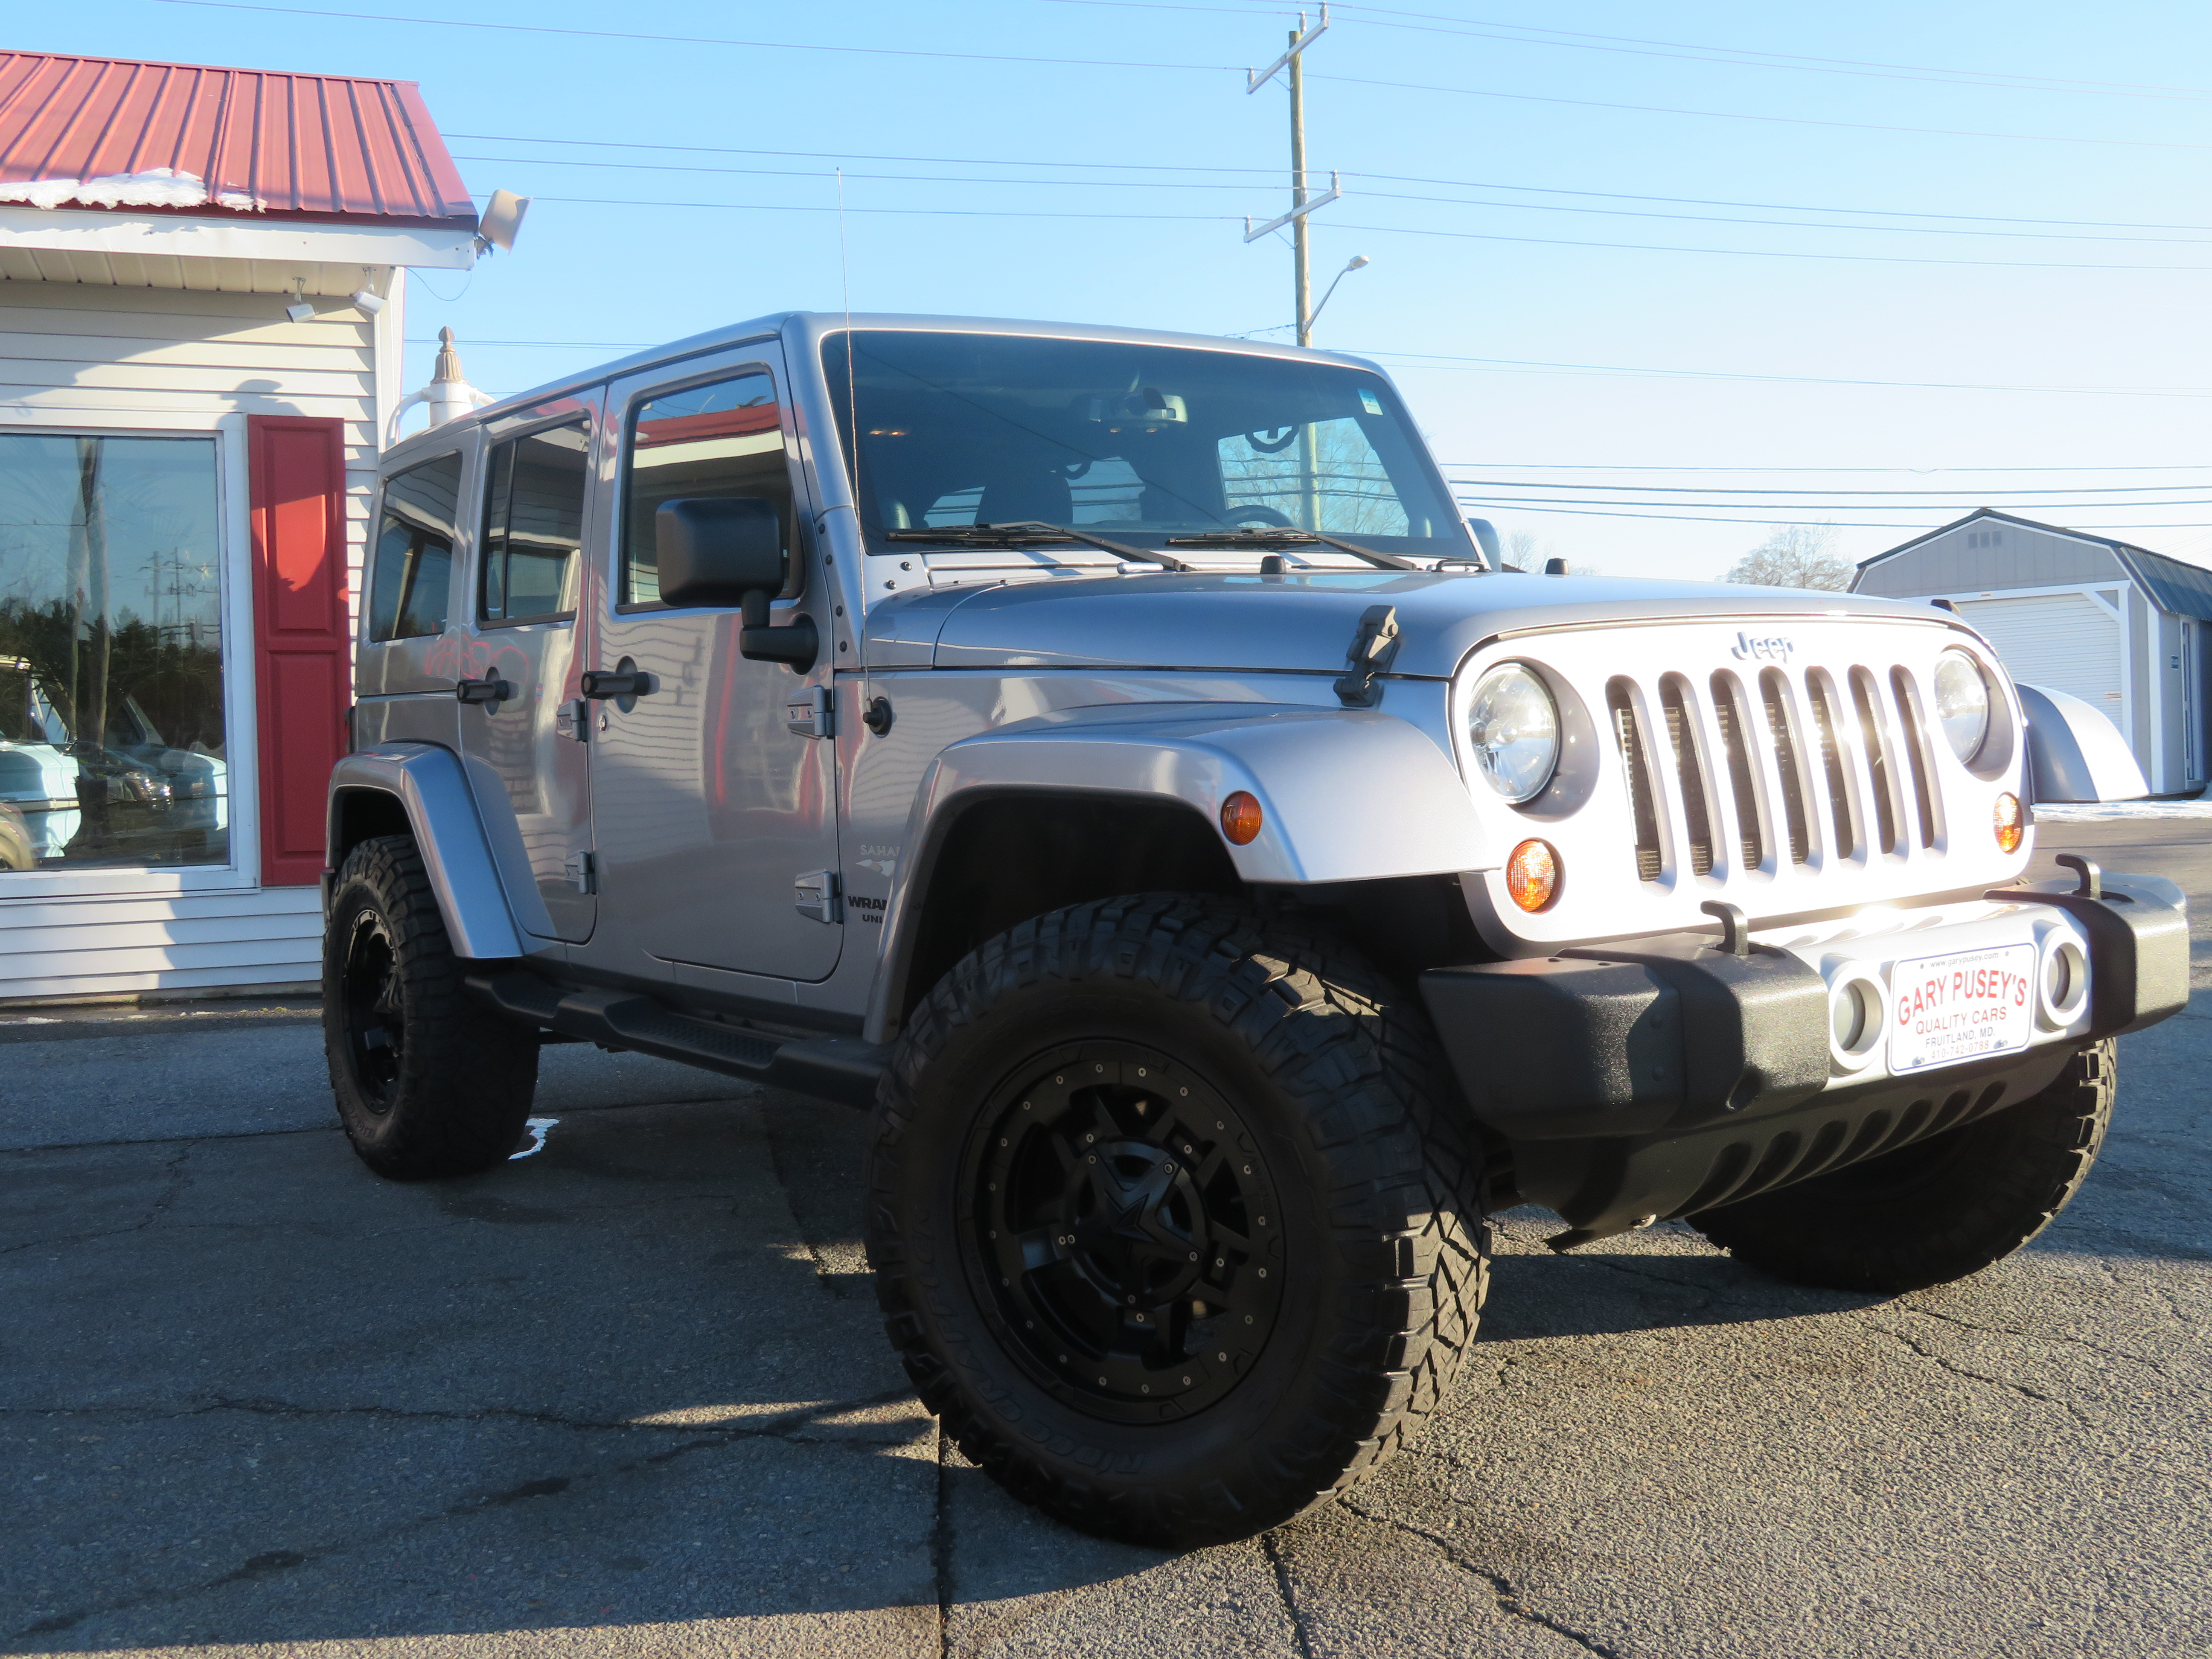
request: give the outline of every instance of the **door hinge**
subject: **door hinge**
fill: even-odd
[[[588,742],[590,726],[589,704],[581,697],[562,702],[556,711],[556,725],[557,735],[580,742]]]
[[[569,853],[564,862],[563,872],[565,879],[579,894],[593,895],[598,891],[596,855],[592,850],[585,849]]]
[[[807,687],[786,700],[787,727],[793,733],[811,738],[826,738],[834,736],[835,712],[829,687],[817,685]]]
[[[836,872],[822,871],[799,875],[794,880],[795,907],[800,914],[828,925],[842,922],[842,882]]]

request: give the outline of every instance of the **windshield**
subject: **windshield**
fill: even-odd
[[[1145,545],[1206,533],[1272,528],[1322,532],[1402,556],[1466,557],[1470,541],[1387,381],[1371,372],[1312,362],[1150,344],[933,331],[861,331],[849,376],[844,334],[824,341],[823,364],[848,456],[858,428],[858,495],[863,530],[872,544],[890,532],[1034,522],[1078,528]]]

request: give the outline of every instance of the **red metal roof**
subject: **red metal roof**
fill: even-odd
[[[277,217],[473,228],[477,214],[414,82],[0,51],[0,204],[243,218]]]

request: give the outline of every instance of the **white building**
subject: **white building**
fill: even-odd
[[[468,268],[477,254],[477,214],[412,83],[21,53],[0,53],[0,1000],[304,987],[318,978],[323,797],[349,704],[349,621],[380,437],[401,393],[403,267]]]
[[[2125,737],[2154,794],[2181,794],[2198,790],[2207,780],[2205,629],[2212,621],[2212,571],[2111,538],[2039,523],[1985,508],[1862,562],[1851,589],[1888,597],[1945,599],[1991,642],[2013,678],[2072,694],[2107,714]]]

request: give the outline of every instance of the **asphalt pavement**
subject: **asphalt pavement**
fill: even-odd
[[[1761,1279],[1674,1224],[1554,1257],[1535,1211],[1500,1217],[1496,1281],[1480,1342],[1449,1407],[1404,1457],[1346,1500],[1247,1544],[1171,1555],[1088,1540],[1017,1505],[938,1439],[882,1340],[859,1246],[860,1114],[645,1059],[568,1046],[546,1050],[538,1150],[481,1179],[401,1186],[368,1176],[336,1130],[312,1015],[284,1006],[0,1017],[0,1651],[313,1656],[952,1655],[1588,1656],[2169,1655],[2212,1652],[2212,988],[2181,1018],[2122,1042],[2119,1115],[2087,1188],[2033,1248],[1968,1282],[1895,1299],[1801,1291]],[[2183,882],[2212,950],[2212,849],[2185,823],[2046,827],[2043,842]]]

